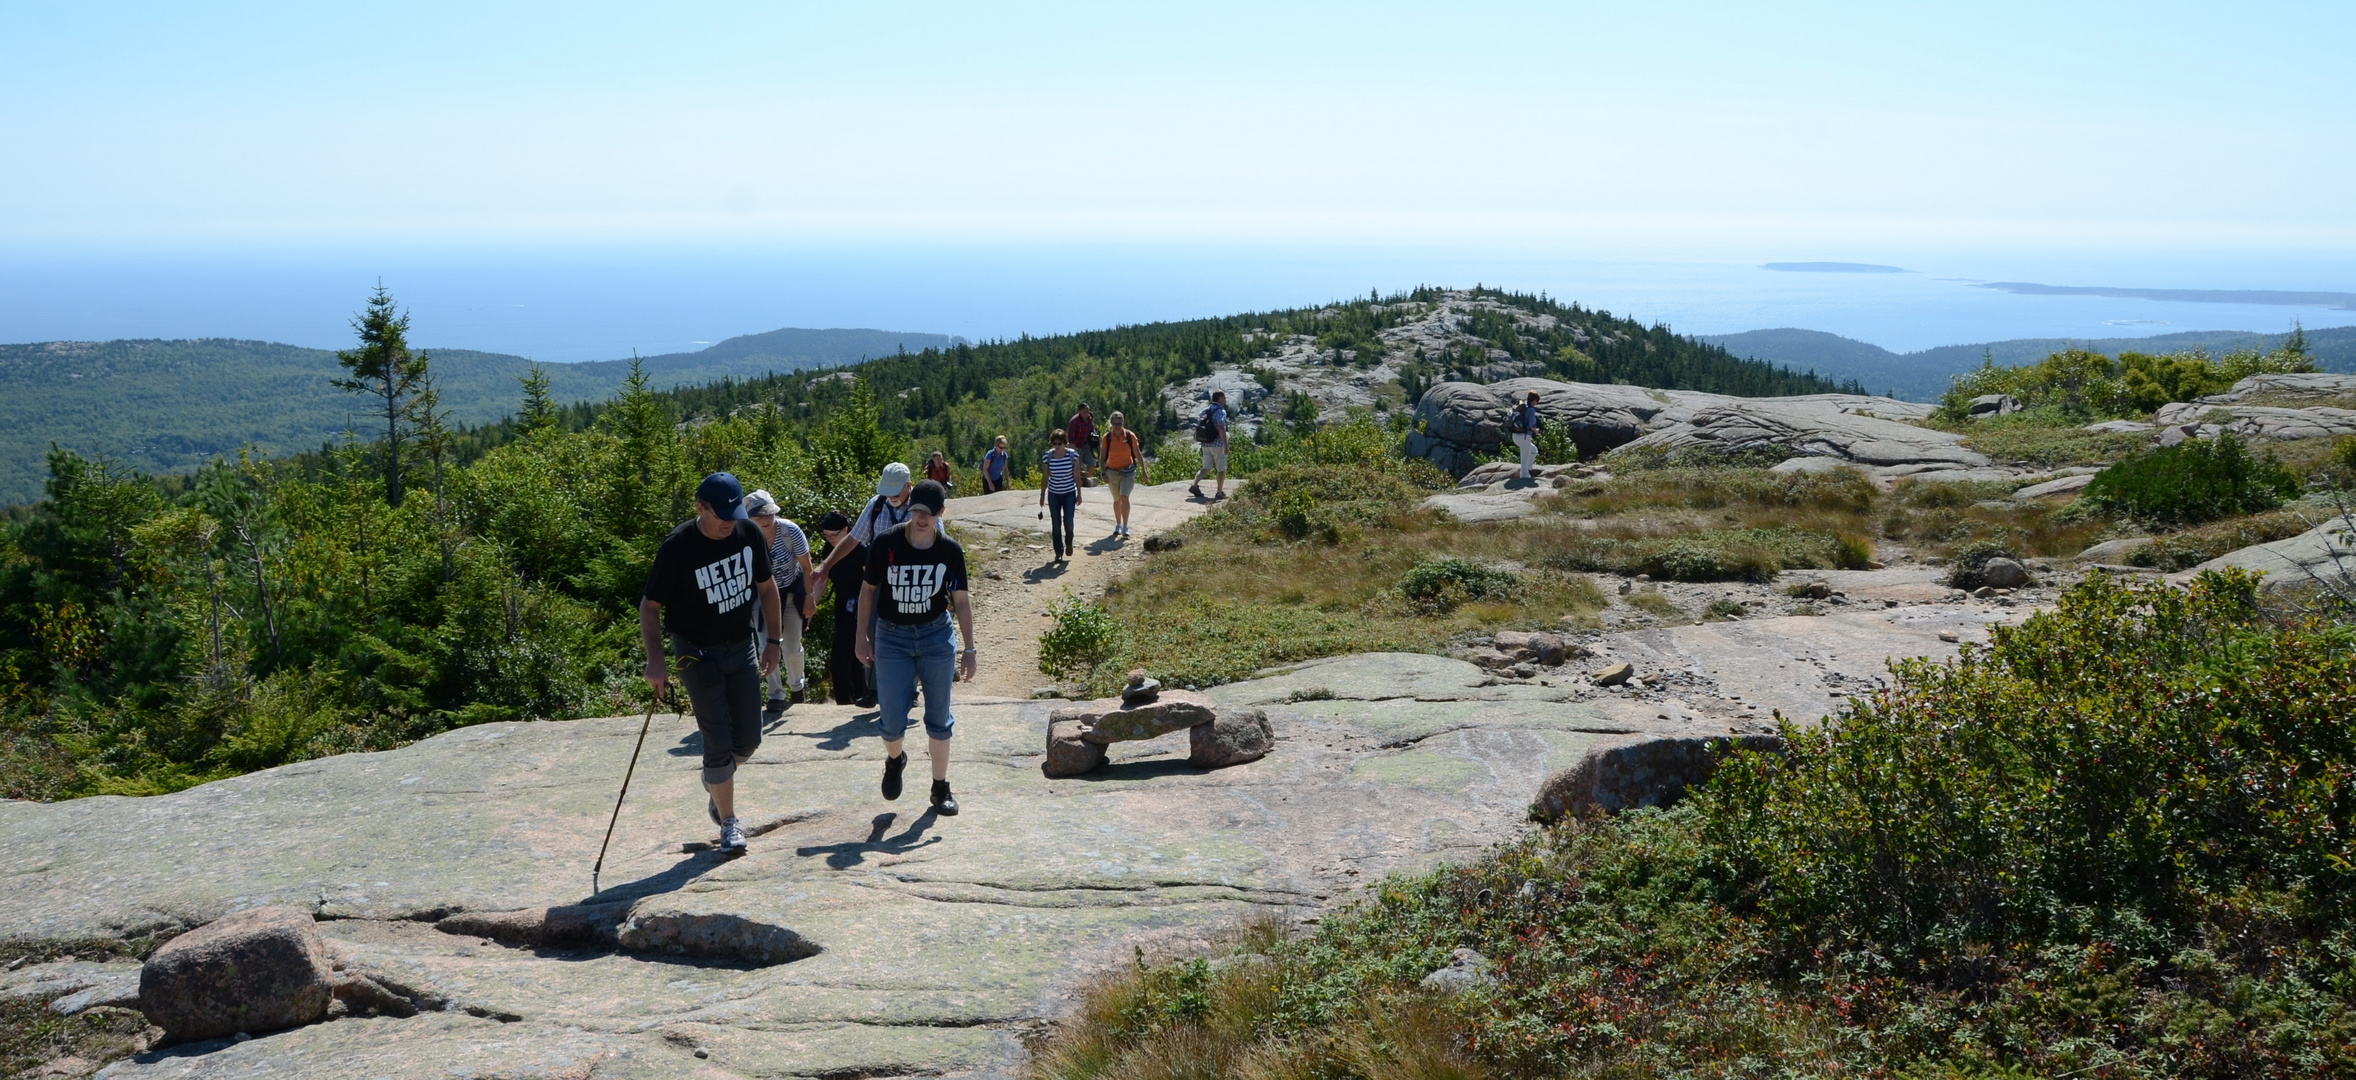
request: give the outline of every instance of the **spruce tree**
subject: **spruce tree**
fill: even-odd
[[[380,284],[368,302],[367,309],[351,323],[359,339],[359,348],[337,353],[338,361],[350,376],[333,380],[337,388],[371,397],[371,412],[380,409],[384,420],[385,497],[388,505],[398,509],[402,500],[402,446],[417,424],[417,397],[427,378],[427,356],[410,352],[406,339],[409,322],[408,313],[397,311],[389,292]]]
[[[524,402],[518,417],[522,431],[528,435],[550,430],[558,424],[557,412],[550,395],[549,380],[543,368],[535,362],[519,380],[524,393]]]

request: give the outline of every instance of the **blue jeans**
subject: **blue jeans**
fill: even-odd
[[[1077,491],[1070,493],[1058,493],[1050,492],[1046,495],[1052,542],[1057,556],[1070,557],[1075,541],[1075,519],[1078,496]]]
[[[950,697],[956,661],[957,643],[950,618],[944,616],[931,624],[906,626],[879,619],[873,641],[879,713],[877,724],[885,741],[899,741],[904,737],[919,683],[923,692],[923,725],[929,738],[947,741],[951,736],[955,719],[950,711]]]

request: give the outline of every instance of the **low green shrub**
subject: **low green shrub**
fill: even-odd
[[[2284,539],[2307,531],[2312,525],[2295,507],[2228,521],[2156,537],[2148,544],[2135,548],[2125,557],[2128,564],[2174,572],[2184,570],[2239,549]]]
[[[1418,607],[1438,612],[1450,611],[1463,603],[1509,596],[1519,583],[1518,577],[1512,573],[1461,559],[1444,557],[1419,560],[1400,578],[1399,589],[1400,594]]]
[[[1050,606],[1051,625],[1041,636],[1039,644],[1039,669],[1043,673],[1062,679],[1084,674],[1121,654],[1126,643],[1122,625],[1098,603],[1075,597],[1067,590],[1063,597]]]
[[[2254,455],[2230,431],[2212,439],[2195,439],[2133,455],[2095,475],[2079,501],[2091,511],[2127,518],[2154,527],[2191,525],[2274,509],[2299,492],[2299,480],[2270,453]]]

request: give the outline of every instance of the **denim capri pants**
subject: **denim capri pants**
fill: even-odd
[[[873,638],[877,700],[881,711],[876,722],[885,741],[901,741],[909,724],[913,700],[920,684],[923,692],[923,725],[929,738],[939,740],[951,739],[954,722],[950,701],[958,644],[947,614],[930,623],[911,627],[879,619]]]

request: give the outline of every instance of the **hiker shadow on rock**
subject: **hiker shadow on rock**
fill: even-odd
[[[1086,550],[1092,554],[1103,555],[1120,549],[1126,545],[1126,539],[1115,536],[1107,536],[1099,539],[1086,545]]]
[[[1060,578],[1068,572],[1068,565],[1063,563],[1050,563],[1024,571],[1023,577],[1027,583],[1038,584]]]
[[[941,842],[943,837],[923,835],[937,820],[937,811],[928,809],[897,836],[885,837],[899,815],[891,812],[878,815],[873,820],[871,833],[865,841],[848,842],[802,847],[796,850],[797,856],[808,857],[823,854],[829,867],[838,870],[849,869],[861,865],[869,854],[901,854]]]
[[[1153,757],[1119,762],[1109,762],[1074,778],[1086,781],[1134,781],[1181,775],[1199,775],[1212,771],[1192,764],[1184,757]]]
[[[582,905],[604,905],[632,902],[650,896],[676,891],[731,859],[716,849],[708,847],[688,853],[668,868],[639,879],[602,888],[597,892],[577,902]]]
[[[874,724],[880,716],[880,711],[869,711],[855,714],[828,730],[790,731],[784,733],[807,739],[817,740],[813,749],[835,751],[848,749],[854,740],[863,737],[881,738]]]

